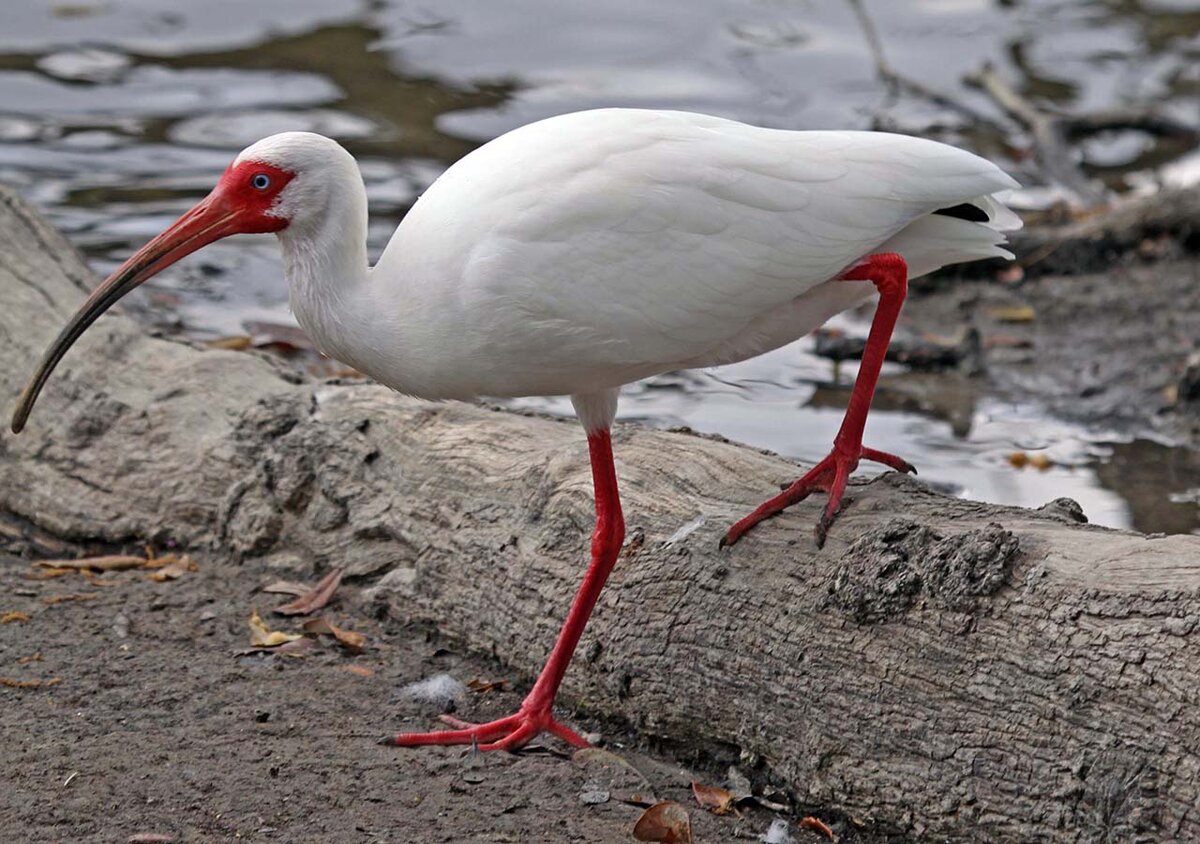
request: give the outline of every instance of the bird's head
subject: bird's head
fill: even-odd
[[[337,142],[309,132],[289,132],[268,137],[243,150],[224,172],[211,192],[170,226],[135,253],[99,285],[66,324],[46,352],[21,395],[10,422],[13,433],[20,433],[47,378],[70,347],[100,315],[126,294],[177,261],[211,243],[234,234],[294,231],[311,228],[328,211],[328,194],[335,174],[348,167],[355,167],[353,159]]]

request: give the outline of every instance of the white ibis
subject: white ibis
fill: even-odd
[[[621,548],[625,532],[609,435],[621,385],[665,371],[741,361],[789,343],[877,291],[880,298],[846,414],[830,454],[796,482],[730,528],[721,543],[730,546],[755,524],[820,489],[829,496],[815,533],[820,545],[837,512],[848,477],[862,459],[913,472],[906,460],[862,445],[865,422],[884,355],[910,279],[951,263],[1011,255],[1000,246],[1021,221],[994,196],[1017,184],[991,162],[951,146],[912,137],[872,132],[771,130],[704,115],[665,111],[606,109],[558,116],[516,129],[486,144],[449,168],[410,209],[374,269],[367,265],[367,198],[355,159],[332,139],[292,131],[260,140],[238,155],[210,194],[122,265],[95,290],[50,346],[14,411],[12,429],[19,433],[48,374],[82,332],[121,296],[187,254],[231,233],[277,233],[295,316],[321,350],[401,392],[429,399],[569,395],[587,435],[594,481],[596,517],[589,567],[542,673],[515,715],[478,725],[447,718],[453,730],[400,734],[384,743],[405,745],[478,743],[480,749],[516,749],[544,731],[582,747],[586,741],[552,717],[552,704],[577,643]]]

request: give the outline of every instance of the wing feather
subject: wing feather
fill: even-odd
[[[736,337],[764,313],[788,304],[935,210],[1014,186],[1010,178],[986,160],[943,144],[905,136],[865,132],[795,132],[759,128],[711,117],[675,112],[602,110],[565,115],[520,128],[482,147],[451,168],[415,206],[395,239],[415,244],[441,239],[461,256],[453,272],[455,291],[447,292],[471,334],[490,344],[478,357],[528,354],[528,349],[548,349],[563,367],[632,368],[694,359]]]

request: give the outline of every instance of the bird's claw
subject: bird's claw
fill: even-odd
[[[455,729],[420,733],[402,733],[382,741],[382,745],[404,747],[431,745],[471,745],[473,750],[483,752],[495,750],[515,751],[543,732],[549,732],[575,747],[587,747],[589,743],[576,733],[553,718],[548,709],[521,709],[518,713],[483,724],[475,724],[447,715],[439,716],[441,720]]]
[[[829,499],[813,531],[817,548],[823,547],[828,531],[843,507],[843,494],[851,472],[856,468],[860,459],[881,463],[899,472],[916,474],[916,469],[907,461],[893,454],[860,446],[857,454],[837,447],[808,472],[777,495],[765,502],[748,515],[734,524],[721,539],[719,544],[722,548],[733,545],[749,530],[761,521],[777,514],[789,506],[805,499],[814,491],[823,491],[829,494]]]

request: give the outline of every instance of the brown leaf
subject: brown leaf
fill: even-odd
[[[208,348],[212,349],[241,351],[250,348],[252,344],[251,338],[246,335],[233,335],[222,337],[207,341],[204,345]]]
[[[46,580],[60,577],[80,571],[78,568],[71,568],[47,566],[43,568],[35,567],[31,572],[29,576],[33,577],[37,579]],[[44,565],[39,563],[38,566]]]
[[[274,610],[275,613],[283,615],[302,615],[311,613],[324,607],[329,601],[338,587],[343,573],[343,568],[334,568],[309,592],[300,596],[296,600]]]
[[[260,648],[274,648],[286,643],[302,638],[302,634],[285,633],[280,631],[271,631],[264,622],[256,609],[254,609],[248,621],[250,629],[250,642],[252,646]]]
[[[42,655],[39,651],[31,655],[23,657],[17,659],[17,664],[22,665],[28,664],[34,662],[39,662],[43,661]]]
[[[366,666],[356,665],[347,665],[342,667],[350,673],[366,678],[374,675],[374,671]]]
[[[27,613],[19,611],[9,611],[0,615],[0,624],[5,624],[30,621],[30,617]]]
[[[84,575],[86,581],[91,585],[97,587],[115,587],[120,585],[119,581],[111,580],[105,580],[99,575],[85,574]]]
[[[72,560],[48,560],[36,562],[36,566],[49,570],[102,571],[117,571],[143,567],[148,563],[147,558],[129,555],[106,555]]]
[[[97,593],[73,593],[69,594],[64,594],[43,596],[41,600],[43,604],[50,605],[67,602],[92,600],[97,597]]]
[[[26,680],[18,680],[6,677],[0,677],[0,685],[11,688],[20,689],[35,689],[54,686],[61,683],[61,678],[40,679]]]
[[[295,596],[302,596],[312,591],[313,587],[307,584],[293,581],[278,580],[260,587],[260,592],[280,594],[289,594]]]
[[[832,829],[826,824],[818,818],[811,816],[806,816],[798,822],[800,827],[813,830],[824,835],[831,841],[836,840]]]
[[[366,637],[362,634],[340,628],[322,616],[304,622],[302,626],[305,632],[316,635],[332,635],[341,645],[354,652],[361,651],[366,644]]]
[[[148,575],[147,578],[156,582],[163,582],[176,579],[185,573],[198,571],[198,566],[189,556],[183,555]]]
[[[690,817],[685,809],[675,801],[662,801],[645,810],[637,821],[633,831],[634,838],[640,841],[659,842],[666,844],[692,844]]]
[[[504,679],[493,681],[486,681],[476,678],[469,681],[466,685],[472,692],[479,693],[487,693],[493,691],[504,691],[507,687],[508,681]]]
[[[709,810],[714,814],[721,815],[734,811],[734,797],[732,793],[723,788],[705,785],[697,781],[693,781],[691,785],[695,798],[700,806]]]

